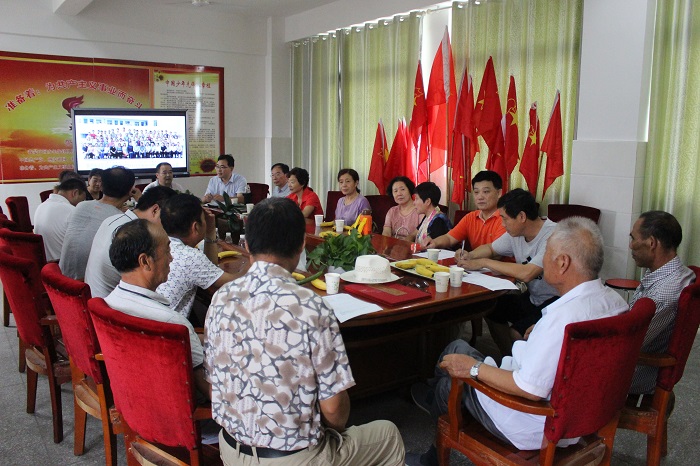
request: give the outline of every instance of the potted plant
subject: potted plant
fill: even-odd
[[[223,194],[224,202],[217,201],[218,206],[222,210],[223,214],[222,218],[225,220],[227,229],[231,234],[234,244],[237,244],[241,234],[244,232],[244,225],[243,220],[240,219],[238,212],[234,206],[228,193],[224,192]],[[223,235],[219,232],[219,237],[225,237],[225,231]]]
[[[306,267],[318,270],[327,268],[331,271],[331,268],[340,269],[344,271],[349,271],[354,269],[355,259],[361,255],[371,254],[375,252],[371,242],[371,235],[359,235],[357,229],[353,228],[347,234],[343,234],[336,236],[329,236],[312,251],[307,256],[308,263]]]

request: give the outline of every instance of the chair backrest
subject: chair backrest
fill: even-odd
[[[46,191],[42,191],[39,193],[40,197],[42,203],[48,199],[51,193],[52,195],[53,191],[54,190],[44,190]]]
[[[0,214],[0,228],[6,228],[12,231],[18,231],[19,229],[18,225],[14,222],[6,217],[4,214]]]
[[[325,209],[325,221],[335,220],[335,210],[339,199],[343,197],[342,191],[328,191],[326,200]]]
[[[376,224],[378,230],[377,232],[381,234],[387,214],[391,207],[397,205],[392,196],[384,195],[368,195],[366,197],[372,210],[372,219],[374,224]]]
[[[27,197],[23,196],[13,196],[6,198],[6,204],[10,213],[10,217],[18,226],[21,231],[28,232],[32,232],[33,228],[31,223],[28,202]]]
[[[41,277],[45,288],[60,326],[64,344],[74,364],[84,373],[91,377],[97,383],[102,384],[102,374],[94,355],[101,351],[87,307],[87,302],[91,298],[90,289],[86,283],[64,276],[57,263],[52,262],[45,265],[41,271]]]
[[[597,223],[598,223],[600,216],[600,209],[582,205],[572,204],[548,204],[548,218],[554,222],[558,222],[568,217],[577,216],[588,218]]]
[[[140,183],[142,184],[137,184],[136,183],[135,188],[139,189],[139,191],[143,192],[143,191],[147,185],[151,183]]]
[[[251,203],[256,204],[261,201],[268,197],[269,191],[269,185],[262,183],[248,183],[250,188],[251,196]]]
[[[456,225],[471,211],[467,210],[463,210],[459,209],[461,210],[456,210],[454,216],[454,220],[453,225]]]
[[[93,298],[88,301],[88,306],[103,355],[113,394],[115,406],[131,429],[148,441],[173,446],[182,446],[192,449],[198,445],[197,430],[192,416],[195,409],[192,368],[188,329],[183,325],[161,322],[132,316],[110,308],[102,298]]]
[[[12,252],[13,256],[31,260],[35,262],[39,271],[46,263],[46,258],[45,249],[42,236],[31,233],[12,231],[6,228],[0,228],[0,246],[7,246]],[[38,285],[38,290],[43,291],[43,286],[40,281],[35,285]]]
[[[700,267],[690,266],[696,276],[695,282],[683,289],[680,296],[674,327],[666,352],[676,359],[676,365],[660,368],[657,377],[657,386],[670,391],[681,378],[700,325],[700,280]]]
[[[612,317],[574,323],[567,325],[550,402],[558,414],[545,420],[545,436],[554,443],[563,438],[574,438],[594,433],[606,425],[625,402],[640,349],[649,324],[655,312],[655,303],[646,297],[637,301],[631,311]]]
[[[25,344],[40,347],[46,344],[42,327],[39,320],[47,315],[42,295],[35,292],[37,285],[40,280],[39,269],[35,263],[31,260],[15,256],[6,246],[0,246],[0,276],[6,296],[12,310],[20,337]]]

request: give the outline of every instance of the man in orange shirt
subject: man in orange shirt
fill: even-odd
[[[425,247],[430,248],[438,248],[449,249],[464,241],[464,251],[470,251],[484,244],[490,244],[506,232],[498,214],[497,203],[502,193],[502,180],[499,174],[493,171],[484,170],[476,174],[472,180],[472,190],[474,201],[478,210],[470,212],[448,233],[431,240]],[[457,254],[461,253],[460,249]]]

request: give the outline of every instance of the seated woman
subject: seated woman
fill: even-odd
[[[344,168],[339,171],[337,179],[339,184],[339,188],[343,195],[338,201],[335,211],[335,219],[343,219],[346,225],[352,225],[364,209],[371,209],[368,200],[360,194],[360,190],[357,188],[359,180],[358,172],[353,169]]]
[[[309,176],[308,171],[302,168],[296,167],[288,172],[288,185],[290,189],[290,193],[287,197],[295,202],[300,208],[305,218],[308,218],[318,214],[323,216],[323,209],[319,199],[315,192],[308,188]]]
[[[441,194],[439,187],[434,182],[425,182],[418,185],[415,189],[415,193],[414,204],[418,212],[424,216],[416,232],[415,242],[423,246],[425,246],[429,240],[436,238],[447,233],[453,227],[446,214],[441,212],[438,205]]]
[[[415,233],[422,216],[413,204],[413,197],[415,186],[413,182],[408,178],[403,176],[392,178],[387,188],[387,195],[393,196],[394,200],[398,205],[390,208],[387,213],[382,233],[385,236],[390,236],[411,241],[415,238]]]

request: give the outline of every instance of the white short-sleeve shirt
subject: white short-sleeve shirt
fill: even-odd
[[[46,258],[49,261],[59,260],[61,254],[61,250],[68,224],[68,219],[75,207],[63,196],[59,194],[50,194],[48,199],[37,207],[34,217],[34,230],[35,234],[42,235],[45,248]]]

